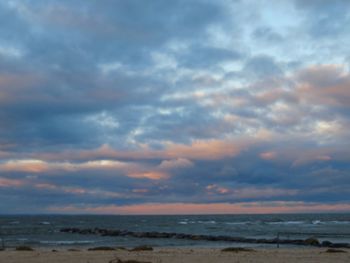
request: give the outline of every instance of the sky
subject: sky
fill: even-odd
[[[2,0],[0,7],[0,214],[46,213],[81,214],[164,214],[350,212],[350,26],[350,0],[174,0],[125,1],[119,0]]]

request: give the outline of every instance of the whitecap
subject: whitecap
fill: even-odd
[[[302,224],[306,222],[304,221],[282,221],[278,222],[269,222],[266,224],[277,225],[289,225]]]
[[[331,221],[328,223],[335,224],[350,224],[350,221]]]
[[[197,221],[197,223],[204,224],[216,224],[216,221],[212,220],[208,221]]]
[[[246,221],[242,222],[225,222],[225,224],[230,225],[243,225],[252,224],[252,222]]]

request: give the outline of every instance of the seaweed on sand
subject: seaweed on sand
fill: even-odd
[[[143,246],[138,246],[130,250],[131,251],[153,251],[153,247],[146,245],[141,245]]]
[[[14,249],[17,251],[34,251],[34,249],[28,246],[19,246]]]
[[[116,257],[116,258],[113,259],[108,262],[109,263],[151,263],[153,262],[146,261],[130,260],[122,260]]]
[[[225,252],[236,252],[234,253],[243,252],[254,252],[255,250],[249,248],[235,247],[227,247],[229,248],[225,248],[220,251]]]
[[[324,252],[329,253],[348,253],[344,250],[337,249],[331,248],[329,249],[328,249]]]
[[[116,249],[112,247],[102,246],[101,247],[97,247],[89,248],[88,251],[109,251],[116,250]]]

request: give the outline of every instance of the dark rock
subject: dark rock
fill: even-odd
[[[306,245],[315,246],[319,246],[320,244],[320,243],[317,239],[313,238],[309,238],[305,240],[304,239],[304,244]]]
[[[193,240],[203,240],[201,236],[199,235],[192,235],[190,239]]]
[[[334,243],[330,245],[330,247],[335,248],[350,248],[350,244],[346,243]]]
[[[328,241],[323,241],[321,244],[321,246],[326,247],[328,247],[332,245],[332,242]]]
[[[219,235],[221,236],[199,235],[180,233],[156,232],[155,231],[149,232],[136,232],[125,230],[115,230],[95,228],[88,229],[68,228],[63,228],[59,231],[63,232],[84,234],[82,235],[92,234],[104,236],[127,236],[139,238],[168,238],[185,239],[198,241],[202,240],[211,241],[223,241],[227,242],[248,243],[252,243],[281,244],[305,245],[314,246],[318,246],[338,248],[350,248],[350,243],[338,243],[334,244],[329,241],[323,241],[322,244],[315,238],[311,237],[305,240],[295,239],[280,239],[276,238],[272,239],[267,239],[263,238],[259,239],[239,237]]]

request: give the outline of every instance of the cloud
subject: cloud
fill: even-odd
[[[164,169],[166,170],[170,169],[184,168],[193,166],[194,164],[190,161],[188,159],[178,158],[179,159],[166,160],[162,161],[160,165],[159,166],[160,169]]]
[[[268,56],[262,55],[258,56],[256,56],[248,60],[245,66],[245,72],[246,72],[251,76],[258,78],[265,77],[271,77],[280,75],[282,72],[282,70],[279,65],[275,62],[273,58]]]
[[[149,210],[159,214],[184,205],[183,212],[240,212],[277,212],[320,211],[347,210],[349,192],[349,131],[349,70],[347,58],[350,34],[344,25],[349,24],[347,11],[350,7],[347,1],[277,1],[262,4],[258,1],[191,1],[179,0],[168,3],[158,0],[147,3],[136,1],[55,1],[14,1],[0,2],[0,174],[1,198],[8,201],[0,207],[5,213],[18,212],[78,211],[95,213],[110,212],[135,213]]]
[[[21,180],[11,179],[4,178],[0,177],[0,187],[18,187],[23,185],[23,182]]]
[[[298,96],[303,100],[305,100],[309,103],[323,105],[347,107],[349,106],[348,102],[350,98],[350,92],[348,88],[350,83],[350,77],[349,72],[346,72],[342,66],[336,65],[324,65],[320,66],[315,66],[304,70],[299,73],[299,77],[300,85],[297,91]]]

